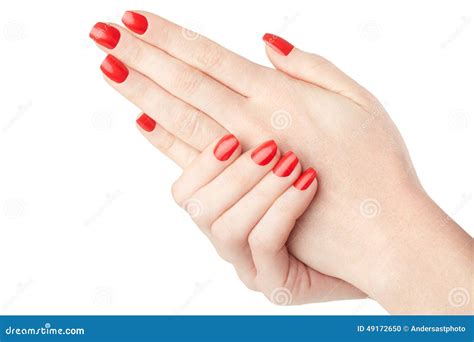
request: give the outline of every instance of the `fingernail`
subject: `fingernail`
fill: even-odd
[[[298,163],[299,161],[297,157],[293,152],[289,151],[288,152],[284,154],[275,166],[274,165],[273,172],[274,174],[280,177],[286,177],[290,175]]]
[[[274,50],[280,54],[286,56],[293,50],[294,46],[290,43],[282,38],[272,34],[266,33],[263,37],[263,41],[268,45]]]
[[[148,132],[150,132],[154,130],[156,126],[156,121],[150,117],[145,113],[143,113],[136,121],[139,126],[144,130]]]
[[[126,11],[122,17],[122,21],[127,28],[138,34],[142,34],[145,33],[148,27],[148,23],[146,17],[138,13],[131,11]]]
[[[93,26],[90,32],[89,37],[99,44],[109,49],[115,48],[119,41],[120,37],[120,31],[114,27],[105,23],[99,22]]]
[[[234,152],[238,147],[240,143],[238,139],[233,135],[232,134],[228,134],[219,140],[214,149],[214,154],[217,159],[221,161],[225,161],[229,159]]]
[[[112,55],[108,55],[102,63],[100,67],[103,73],[109,78],[114,81],[118,83],[122,83],[127,77],[129,73],[127,67],[119,60]]]
[[[277,145],[275,141],[274,140],[270,140],[265,142],[259,146],[252,152],[251,157],[253,161],[257,164],[262,166],[266,165],[273,160],[277,152]]]
[[[300,190],[304,190],[308,188],[312,183],[316,177],[317,176],[317,172],[312,168],[308,168],[305,172],[303,172],[300,176],[294,183],[294,187]]]

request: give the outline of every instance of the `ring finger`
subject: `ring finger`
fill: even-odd
[[[114,88],[157,122],[159,122],[165,129],[193,147],[202,151],[216,138],[225,134],[226,130],[214,120],[202,112],[173,96],[148,78],[136,71],[127,67],[113,56],[109,55],[101,64],[101,68],[106,76],[106,81]]]

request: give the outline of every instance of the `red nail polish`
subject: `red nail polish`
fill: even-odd
[[[156,126],[156,121],[147,115],[148,114],[143,113],[136,121],[139,126],[144,130],[148,132],[150,132],[154,130]]]
[[[138,13],[130,11],[126,11],[122,17],[122,21],[127,28],[138,34],[142,34],[145,33],[148,27],[148,22],[145,16],[142,15]]]
[[[277,152],[277,145],[275,141],[274,140],[270,140],[266,142],[265,142],[259,146],[252,152],[251,157],[253,161],[257,164],[262,166],[266,165],[272,161],[275,156]]]
[[[281,177],[286,177],[290,175],[298,163],[299,161],[297,157],[293,152],[289,151],[288,152],[284,154],[278,162],[273,169],[273,173],[278,176]]]
[[[114,27],[105,23],[99,22],[93,26],[90,32],[89,37],[99,44],[109,49],[115,48],[119,41],[120,37],[120,31]]]
[[[266,33],[263,37],[263,41],[266,43],[273,49],[280,54],[286,56],[293,50],[294,46],[290,43],[282,38],[272,34]]]
[[[112,80],[118,83],[122,83],[127,77],[129,73],[127,67],[119,60],[112,55],[108,55],[102,63],[100,67],[103,73]]]
[[[234,152],[238,147],[240,143],[238,139],[233,135],[232,134],[228,134],[219,140],[214,149],[214,154],[217,159],[221,161],[225,161],[229,159]]]
[[[303,172],[300,176],[294,183],[294,187],[300,190],[304,190],[308,188],[312,183],[316,177],[317,176],[317,172],[312,168],[308,168],[305,172]]]

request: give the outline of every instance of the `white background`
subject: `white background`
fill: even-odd
[[[87,36],[95,21],[119,21],[125,9],[144,9],[154,12],[204,34],[250,59],[268,65],[261,37],[264,32],[278,33],[300,48],[318,53],[332,60],[381,99],[405,138],[420,177],[425,187],[438,204],[472,235],[474,231],[473,202],[473,151],[474,7],[472,1],[447,1],[440,5],[433,1],[386,2],[378,1],[162,1],[20,1],[0,2],[0,314],[356,314],[384,314],[384,310],[371,301],[344,301],[295,307],[275,307],[260,294],[248,291],[238,280],[231,266],[222,261],[184,212],[174,205],[169,189],[180,170],[150,146],[136,130],[134,120],[138,110],[114,91],[103,81],[99,66],[104,56]]]

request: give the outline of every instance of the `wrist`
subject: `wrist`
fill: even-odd
[[[376,247],[366,256],[362,274],[358,279],[361,289],[392,313],[466,313],[473,308],[469,302],[472,292],[472,265],[472,238],[465,232],[422,191],[412,189],[397,194],[398,202],[390,208],[390,214],[385,215],[379,224],[378,234],[374,237]],[[453,293],[456,289],[464,295],[466,303],[453,303]]]

